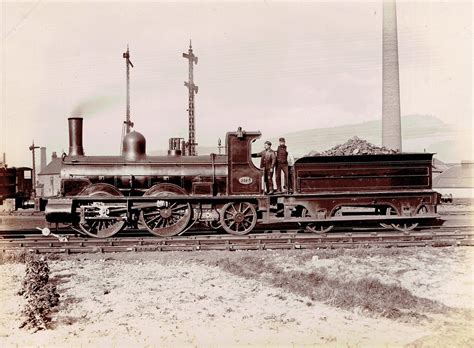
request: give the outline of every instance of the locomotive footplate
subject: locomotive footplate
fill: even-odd
[[[425,195],[408,193],[387,196],[386,192],[381,192],[379,196],[373,192],[368,195],[355,195],[351,193],[350,197],[339,193],[335,194],[297,195],[290,195],[282,194],[278,195],[238,196],[187,196],[165,195],[159,197],[103,197],[77,196],[48,202],[46,213],[48,222],[54,222],[54,216],[60,216],[63,220],[65,215],[72,214],[82,205],[94,203],[114,204],[116,210],[131,211],[147,208],[158,207],[164,202],[189,203],[195,208],[200,207],[207,209],[231,202],[250,202],[255,204],[258,212],[263,213],[259,219],[260,223],[286,222],[337,221],[345,222],[350,221],[375,221],[384,220],[397,222],[416,218],[422,220],[439,218],[435,211],[435,198],[433,192],[426,192]],[[296,216],[294,211],[299,208],[304,208],[314,215]],[[338,209],[347,207],[348,211],[338,214]],[[376,211],[384,207],[386,211],[378,212]],[[277,216],[279,211],[281,216]]]

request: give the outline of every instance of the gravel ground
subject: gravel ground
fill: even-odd
[[[24,303],[22,297],[16,295],[24,275],[24,265],[20,263],[0,264],[0,304],[3,314],[0,318],[0,346],[82,346],[86,347],[109,346],[294,346],[310,345],[325,346],[375,347],[396,346],[431,347],[473,346],[472,320],[473,306],[472,296],[474,283],[472,265],[474,248],[444,248],[388,249],[291,251],[235,252],[200,252],[132,253],[70,256],[62,260],[50,260],[51,278],[56,283],[61,296],[59,310],[53,314],[52,329],[32,333],[18,328],[22,320],[19,313]],[[431,313],[427,308],[426,318],[400,321],[369,315],[360,309],[346,310],[330,306],[265,282],[229,273],[222,267],[222,260],[231,263],[250,258],[260,258],[281,266],[283,272],[324,270],[327,274],[348,281],[365,277],[373,277],[387,284],[398,284],[420,297],[432,299],[450,307],[448,314]],[[214,264],[220,259],[220,266]]]

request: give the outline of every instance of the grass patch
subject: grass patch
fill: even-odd
[[[415,296],[409,290],[397,285],[383,283],[377,279],[368,277],[355,280],[342,279],[334,276],[330,276],[324,271],[319,270],[310,272],[292,271],[286,271],[279,266],[261,257],[248,255],[233,259],[223,258],[218,260],[213,263],[225,271],[235,275],[264,282],[273,286],[299,295],[308,297],[311,301],[319,301],[342,309],[353,310],[357,309],[369,314],[394,319],[407,320],[427,318],[423,313],[440,313],[445,312],[447,308],[438,302]]]
[[[29,258],[34,257],[35,254],[31,251],[23,250],[15,250],[13,251],[8,251],[0,252],[0,264],[22,263],[26,263]],[[52,261],[55,260],[61,260],[65,257],[61,254],[53,253],[47,253],[41,255],[44,260]]]
[[[27,258],[28,253],[24,250],[19,250],[21,251],[13,251],[1,252],[0,255],[0,264],[22,263],[25,263]]]
[[[305,251],[302,252],[296,257],[300,260],[304,261],[311,260],[315,255],[320,259],[331,259],[338,258],[342,256],[347,256],[357,258],[364,258],[378,256],[385,257],[389,257],[403,255],[412,255],[417,252],[410,248],[385,248],[373,247],[369,248],[365,247],[358,248],[351,248],[321,249],[317,250]]]

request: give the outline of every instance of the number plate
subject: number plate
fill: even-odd
[[[246,176],[242,177],[241,176],[238,180],[241,184],[248,185],[252,183],[253,181],[254,180],[250,177]]]

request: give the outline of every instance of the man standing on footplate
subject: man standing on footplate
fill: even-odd
[[[288,178],[288,153],[284,138],[279,138],[279,145],[277,150],[276,173],[276,180],[277,192],[283,192],[283,189],[281,177],[282,170],[284,175],[284,180],[286,188],[289,189]]]
[[[276,162],[276,156],[275,151],[271,150],[271,145],[272,145],[270,141],[266,141],[264,145],[264,150],[258,153],[252,155],[252,157],[261,157],[260,168],[264,170],[264,177],[265,187],[266,193],[270,194],[274,194],[273,185],[273,177],[274,169]]]

